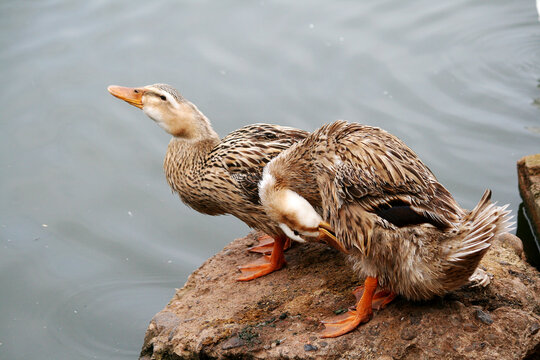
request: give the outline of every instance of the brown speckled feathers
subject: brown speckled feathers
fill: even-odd
[[[200,141],[196,144],[180,139],[173,138],[170,143],[164,164],[166,176],[171,188],[179,194],[184,203],[198,211],[209,215],[231,214],[241,219],[251,227],[264,231],[269,234],[282,234],[276,225],[271,224],[260,205],[257,188],[264,166],[278,154],[306,136],[308,132],[288,127],[265,124],[253,124],[241,128],[229,134],[221,140]]]
[[[490,203],[490,191],[486,192],[474,210],[470,212],[463,210],[412,150],[396,137],[378,128],[340,120],[322,127],[278,156],[268,164],[260,190],[264,197],[264,206],[274,219],[301,233],[311,225],[303,222],[301,214],[310,214],[309,209],[294,210],[299,202],[281,203],[277,194],[292,191],[308,202],[324,221],[329,222],[341,246],[347,251],[355,269],[363,276],[377,277],[380,283],[410,299],[426,299],[453,289],[466,283],[487,250],[493,237],[509,229],[509,211]]]
[[[284,150],[306,137],[307,132],[293,128],[264,124],[255,124],[246,126],[227,135],[210,153],[206,164],[209,169],[215,166],[223,166],[242,191],[242,196],[255,204],[260,204],[258,193],[258,183],[261,179],[263,168],[272,159]]]
[[[287,151],[286,161],[277,158],[272,166],[284,168],[293,164],[305,170],[311,168],[311,163],[316,168],[310,171],[320,190],[325,211],[324,218],[334,221],[352,221],[345,213],[350,209],[359,222],[364,224],[364,243],[369,242],[370,232],[376,220],[386,227],[393,225],[400,226],[423,223],[428,223],[441,228],[451,228],[463,214],[463,211],[450,194],[436,179],[432,173],[422,162],[415,153],[396,137],[379,128],[343,121],[337,121],[322,127]],[[309,190],[313,185],[308,181],[298,183],[284,180],[296,191],[302,194],[313,194]],[[341,239],[348,249],[357,245],[356,241],[345,236]],[[317,199],[306,198],[311,204],[316,203]],[[306,149],[310,149],[311,153],[306,156]],[[288,172],[278,172],[288,177]]]
[[[340,191],[338,195],[342,202],[355,202],[368,211],[377,212],[381,209],[394,207],[392,203],[408,207],[429,222],[442,227],[450,227],[462,215],[462,211],[448,191],[437,181],[435,177],[412,150],[396,137],[381,129],[358,124],[339,121],[319,130],[327,133],[327,148],[333,148],[338,159],[326,159],[319,164],[335,174],[334,182]]]

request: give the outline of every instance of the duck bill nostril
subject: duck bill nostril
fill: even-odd
[[[132,88],[112,85],[108,87],[108,91],[114,96],[125,101],[130,104],[141,109],[143,108],[142,97],[144,93],[144,89],[138,88]]]

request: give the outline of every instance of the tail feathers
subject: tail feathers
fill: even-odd
[[[458,230],[457,237],[463,240],[453,247],[453,249],[448,257],[448,261],[454,264],[472,268],[471,273],[490,246],[492,239],[502,233],[509,231],[513,223],[510,222],[510,210],[506,210],[508,205],[502,206],[498,206],[490,201],[491,197],[491,191],[487,189],[477,205],[470,213],[465,216]]]

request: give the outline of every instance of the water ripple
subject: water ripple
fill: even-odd
[[[166,281],[156,278],[148,278],[141,280],[116,279],[93,284],[84,284],[84,287],[65,295],[62,302],[55,304],[47,319],[47,327],[61,346],[70,349],[74,353],[87,358],[105,358],[110,357],[132,359],[136,357],[144,335],[140,330],[146,327],[153,314],[160,310],[160,307],[152,308],[147,307],[148,303],[161,304],[166,303],[174,290],[175,283],[171,281]]]

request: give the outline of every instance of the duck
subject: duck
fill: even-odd
[[[271,253],[258,261],[241,267],[242,276],[236,280],[247,281],[266,275],[283,267],[286,263],[283,250],[290,245],[290,241],[277,224],[272,223],[264,211],[259,200],[258,187],[264,166],[275,156],[307,136],[308,132],[290,127],[261,123],[244,126],[221,139],[213,129],[209,120],[196,106],[185,98],[173,87],[167,84],[154,84],[142,87],[109,86],[108,91],[114,96],[140,109],[159,126],[172,136],[168,146],[164,161],[164,170],[167,181],[171,188],[186,205],[199,212],[210,215],[230,214],[240,219],[250,227],[258,230],[266,235],[260,236],[261,245],[250,249],[255,252]]]
[[[413,301],[424,300],[443,295],[466,284],[472,275],[478,276],[475,270],[495,237],[510,230],[510,211],[491,202],[491,191],[487,189],[473,210],[462,209],[450,193],[411,149],[395,136],[377,127],[339,120],[323,126],[278,155],[265,166],[259,186],[259,196],[266,213],[292,240],[324,233],[334,238],[358,275],[365,279],[364,284],[353,292],[356,297],[355,308],[337,317],[323,321],[324,327],[321,337],[336,337],[346,334],[372,318],[374,309],[382,309],[398,295]],[[302,181],[294,180],[302,174]]]

